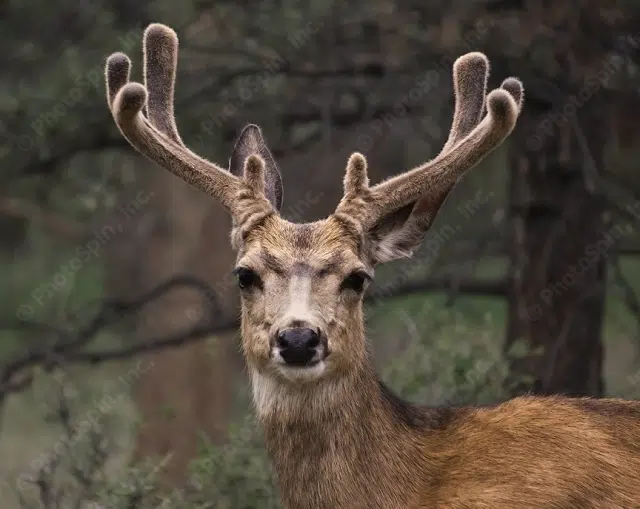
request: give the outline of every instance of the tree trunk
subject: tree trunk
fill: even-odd
[[[109,294],[134,298],[175,276],[187,274],[201,279],[212,286],[222,307],[219,320],[223,321],[237,312],[234,286],[228,286],[233,257],[228,241],[229,219],[225,211],[208,197],[169,173],[154,167],[152,177],[145,187],[154,193],[118,244],[111,246]],[[166,486],[182,485],[189,462],[196,456],[199,437],[203,434],[216,443],[225,439],[231,415],[233,394],[242,369],[236,333],[232,333],[149,354],[149,369],[136,382],[133,392],[140,416],[134,456],[138,458],[171,456],[160,476]],[[137,335],[140,339],[165,337],[188,330],[202,319],[204,296],[191,289],[175,289],[145,306],[138,317]]]
[[[529,98],[510,141],[510,204],[511,226],[508,320],[506,348],[520,338],[528,348],[540,350],[513,361],[511,369],[516,394],[528,390],[541,394],[602,395],[604,390],[602,376],[603,348],[601,340],[604,309],[607,257],[613,242],[622,233],[605,225],[604,200],[598,193],[600,186],[598,172],[602,168],[607,131],[607,103],[597,95],[577,109],[564,108],[560,114]]]

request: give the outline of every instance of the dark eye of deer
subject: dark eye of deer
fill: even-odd
[[[235,270],[234,272],[238,279],[239,288],[244,290],[252,288],[261,286],[261,281],[259,276],[253,270],[241,267]]]
[[[352,290],[356,292],[362,292],[365,282],[370,278],[367,274],[359,271],[355,271],[357,272],[352,273],[344,279],[341,285],[341,290]]]

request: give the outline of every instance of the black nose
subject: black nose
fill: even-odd
[[[312,329],[308,328],[288,328],[279,332],[277,336],[277,343],[280,355],[287,364],[299,366],[307,365],[312,359],[317,352],[317,348],[320,343],[320,337],[318,333]]]

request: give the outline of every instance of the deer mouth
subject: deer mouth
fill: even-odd
[[[312,382],[321,378],[326,370],[326,362],[323,360],[317,360],[303,365],[297,366],[284,363],[279,363],[276,365],[276,369],[280,376],[291,382],[297,383]]]
[[[300,358],[300,359],[289,357],[277,348],[277,347],[272,350],[272,364],[279,376],[291,382],[297,383],[312,382],[322,377],[326,371],[327,365],[326,361],[328,354],[325,348],[319,347],[312,357],[306,358]]]
[[[296,356],[284,351],[278,349],[274,349],[272,358],[280,368],[298,370],[311,369],[323,364],[327,356],[324,349],[319,349],[310,356]]]

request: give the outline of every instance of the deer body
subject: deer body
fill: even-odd
[[[250,125],[241,132],[227,170],[190,152],[179,137],[173,114],[173,91],[177,61],[178,40],[172,29],[154,23],[144,32],[145,84],[129,83],[130,60],[119,52],[108,58],[106,72],[108,105],[121,132],[136,150],[221,202],[233,218],[232,245],[237,252],[236,273],[242,297],[242,348],[250,374],[256,410],[287,509],[379,509],[640,508],[640,401],[523,397],[490,407],[428,409],[415,407],[395,397],[374,374],[364,334],[363,295],[378,264],[412,256],[458,178],[503,142],[514,127],[523,103],[523,84],[511,77],[487,95],[488,60],[480,53],[468,53],[454,63],[455,110],[451,132],[443,150],[435,159],[374,186],[369,185],[365,158],[355,152],[347,162],[343,198],[333,215],[314,223],[294,224],[279,216],[283,195],[281,175],[258,127]]]
[[[603,401],[557,398],[520,397],[500,405],[483,408],[418,408],[398,399],[371,372],[350,386],[341,387],[343,401],[330,412],[309,411],[314,395],[289,394],[273,387],[278,392],[267,405],[280,405],[287,410],[269,414],[269,407],[257,408],[286,509],[372,508],[393,509],[523,508],[594,509],[640,507],[640,405],[614,400]],[[315,408],[324,408],[320,400]],[[262,383],[254,378],[252,384]]]

